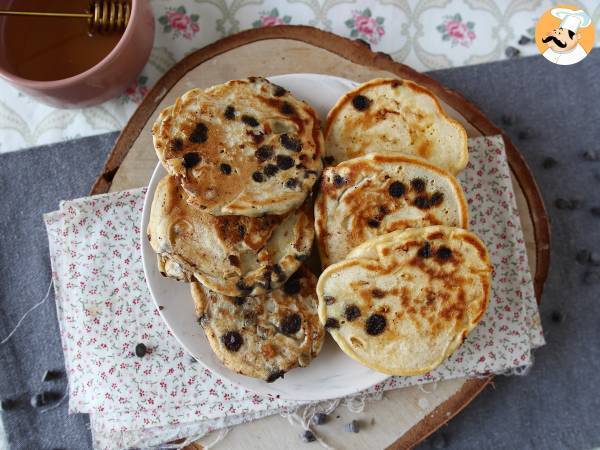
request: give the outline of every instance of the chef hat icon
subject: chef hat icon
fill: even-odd
[[[568,8],[555,8],[551,10],[551,14],[561,20],[560,28],[566,29],[571,31],[575,33],[581,28],[588,27],[591,23],[591,18],[585,11],[581,10],[577,10],[575,11]]]

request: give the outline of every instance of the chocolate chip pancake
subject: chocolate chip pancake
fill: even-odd
[[[315,204],[315,225],[321,260],[324,267],[343,259],[352,248],[373,237],[397,230],[434,225],[444,225],[468,228],[467,204],[459,183],[450,173],[418,158],[400,155],[385,155],[375,153],[349,160],[325,169],[320,184],[321,188]]]
[[[476,235],[463,229],[444,226],[431,226],[397,231],[371,239],[351,251],[346,259],[330,266],[321,274],[317,287],[319,302],[319,318],[344,352],[362,364],[383,373],[405,376],[423,374],[436,367],[458,347],[483,316],[489,301],[492,269],[486,248]]]
[[[262,294],[280,286],[297,270],[301,263],[310,253],[314,236],[312,208],[309,200],[300,208],[284,215],[268,215],[261,217],[233,216],[216,216],[203,212],[187,202],[187,194],[173,176],[167,176],[158,183],[153,200],[147,232],[152,247],[159,256],[159,268],[166,275],[182,280],[191,280],[192,276],[211,289],[226,295],[241,296]]]
[[[259,297],[230,297],[212,292],[201,284],[194,282],[191,289],[200,323],[204,330],[212,349],[222,363],[231,370],[244,375],[273,382],[295,367],[306,367],[320,352],[325,334],[317,314],[316,278],[310,271],[302,267],[281,288]]]
[[[188,91],[172,105],[162,111],[152,129],[155,148],[161,162],[168,172],[176,177],[187,193],[189,203],[213,215],[239,215],[255,217],[267,214],[285,214],[302,204],[318,178],[322,167],[321,158],[323,139],[318,117],[310,106],[292,96],[288,91],[261,78],[250,78],[245,80],[236,80],[204,90],[196,89]]]
[[[433,94],[411,81],[395,79],[374,79],[357,87],[341,97],[329,113],[325,134],[327,155],[337,163],[373,152],[392,154],[405,154],[419,157],[454,174],[466,167],[468,160],[467,135],[463,127],[456,121],[448,117]]]

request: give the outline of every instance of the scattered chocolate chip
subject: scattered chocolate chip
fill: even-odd
[[[231,265],[236,267],[240,267],[240,260],[238,256],[236,255],[228,255],[228,259]]]
[[[185,154],[183,158],[184,158],[183,166],[186,168],[191,168],[198,164],[201,160],[201,156],[197,153],[194,152],[190,152]]]
[[[426,181],[421,178],[416,178],[412,180],[411,179],[410,183],[413,189],[417,192],[424,192],[426,188]]]
[[[509,114],[503,114],[500,119],[502,124],[506,126],[510,126],[514,125],[517,121],[517,120],[516,116]]]
[[[246,300],[244,297],[234,297],[234,303],[238,306],[243,306],[245,304]]]
[[[414,206],[418,207],[420,209],[428,209],[430,206],[430,202],[428,197],[426,196],[417,196],[414,200],[413,202]]]
[[[204,327],[208,319],[206,315],[201,315],[201,316],[197,318],[197,323],[202,327]]]
[[[285,155],[277,155],[276,158],[276,163],[278,168],[282,170],[286,170],[289,169],[294,166],[294,159],[289,156]]]
[[[275,273],[277,281],[281,282],[282,281],[285,279],[285,275],[282,270],[280,266],[278,264],[274,264],[273,267],[273,273]]]
[[[243,121],[242,122],[251,127],[255,127],[259,126],[259,123],[257,119],[251,116],[247,115],[242,115],[241,120]]]
[[[292,335],[296,333],[300,330],[302,321],[300,315],[296,313],[294,313],[285,317],[282,321],[280,327],[281,332],[286,335]]]
[[[280,110],[283,114],[287,115],[291,115],[295,113],[295,110],[289,102],[283,102],[280,108]]]
[[[141,343],[138,343],[135,348],[135,355],[141,358],[145,356],[147,352],[147,348],[145,344]]]
[[[505,55],[509,58],[515,58],[519,56],[521,52],[520,51],[520,50],[514,47],[510,46],[508,46],[505,50]]]
[[[344,184],[345,182],[345,178],[338,174],[335,174],[333,178],[333,184],[336,186],[340,186]]]
[[[596,270],[592,270],[587,272],[586,272],[584,276],[584,282],[587,284],[595,284],[600,282],[600,271]]]
[[[335,303],[335,298],[331,296],[325,296],[324,299],[326,304],[329,305],[333,305],[331,304]]]
[[[600,152],[592,150],[588,150],[590,151],[585,151],[582,156],[583,156],[584,159],[590,161],[596,161],[600,160]]]
[[[299,293],[301,289],[300,281],[299,281],[298,277],[294,276],[293,276],[284,284],[283,288],[284,292],[289,295],[295,295]]]
[[[262,173],[258,171],[257,171],[252,174],[252,179],[256,182],[262,182],[264,181],[264,177]]]
[[[0,400],[0,411],[8,411],[14,409],[18,406],[18,400],[13,398],[8,398]]]
[[[443,202],[444,198],[444,194],[439,191],[435,191],[431,196],[429,201],[431,206],[437,206],[441,204]]]
[[[359,431],[359,424],[357,420],[352,420],[351,422],[345,425],[345,431],[347,432],[358,433]]]
[[[316,425],[321,425],[325,424],[327,420],[327,416],[325,413],[319,412],[320,413],[315,413],[312,418],[312,422]]]
[[[236,331],[229,331],[220,338],[227,351],[236,352],[239,350],[243,343],[243,339],[240,333]]]
[[[378,228],[380,225],[380,221],[379,221],[375,219],[370,219],[367,221],[367,225],[372,228]]]
[[[370,106],[371,102],[371,100],[365,96],[359,94],[353,97],[352,102],[353,105],[357,110],[362,111],[366,110]]]
[[[158,307],[159,311],[160,311],[164,310],[164,306],[160,305]]]
[[[550,169],[556,166],[558,162],[553,158],[552,157],[548,157],[544,159],[542,163],[542,167],[545,169]]]
[[[265,161],[269,159],[273,156],[273,146],[269,145],[263,145],[258,148],[255,153],[256,158],[260,161]]]
[[[242,296],[247,295],[252,291],[252,287],[245,284],[244,279],[239,279],[236,284],[236,288],[239,290],[242,295]]]
[[[417,255],[422,258],[429,258],[431,255],[431,248],[430,244],[427,240],[424,245],[418,250]]]
[[[352,304],[345,307],[344,314],[346,320],[351,321],[355,320],[357,318],[361,315],[361,311],[360,310],[356,305]]]
[[[442,260],[447,260],[452,257],[452,253],[451,249],[445,246],[440,246],[437,251],[436,253],[436,257]]]
[[[366,332],[370,335],[377,335],[381,334],[384,330],[386,326],[386,320],[384,316],[379,314],[373,314],[366,320]]]
[[[180,151],[183,147],[183,143],[182,139],[178,138],[176,138],[171,141],[171,149],[174,151]]]
[[[273,94],[275,97],[280,97],[286,94],[287,91],[282,87],[277,85],[274,85],[274,89]]]
[[[287,134],[284,134],[280,135],[280,141],[284,148],[285,148],[292,151],[298,152],[302,150],[302,144],[298,138],[292,137]]]
[[[229,105],[230,106],[227,106],[225,111],[224,113],[224,117],[228,120],[233,120],[235,117],[235,109],[233,106]]]
[[[194,132],[190,135],[189,140],[194,143],[202,143],[206,141],[207,139],[208,128],[202,123],[198,123],[195,128]]]
[[[390,185],[388,189],[389,194],[393,197],[398,198],[404,195],[404,194],[406,190],[405,186],[402,182],[398,181],[393,181]]]
[[[596,217],[600,217],[600,207],[593,207],[591,208],[590,209],[590,213],[594,216]]]
[[[220,170],[223,174],[228,175],[230,175],[232,171],[232,169],[230,165],[225,163],[221,163],[223,164],[220,164]]]
[[[339,323],[337,319],[333,318],[327,318],[324,327],[326,329],[335,328],[339,328]]]
[[[42,378],[42,382],[46,382],[61,379],[63,375],[63,371],[59,370],[47,370],[44,374]]]
[[[532,42],[532,40],[530,37],[523,35],[522,35],[519,40],[518,43],[520,45],[524,45],[528,44]]]
[[[316,441],[316,438],[314,434],[309,430],[305,430],[300,434],[300,438],[301,438],[303,442],[308,443]]]
[[[271,373],[266,380],[267,383],[271,383],[275,381],[280,378],[283,378],[285,374],[285,371],[281,370],[279,370]]]
[[[562,313],[558,311],[553,311],[550,317],[552,322],[556,323],[560,323],[562,322],[564,318]]]
[[[288,189],[292,189],[296,188],[298,184],[298,180],[295,178],[291,178],[286,181],[285,185]]]
[[[268,177],[270,177],[276,174],[279,170],[279,168],[275,165],[271,164],[267,164],[264,168],[264,174]]]
[[[333,156],[327,156],[323,157],[323,163],[326,165],[333,165],[335,161],[335,160]]]
[[[581,264],[587,264],[590,260],[591,256],[591,252],[589,250],[583,249],[579,251],[578,251],[576,255],[576,261]]]

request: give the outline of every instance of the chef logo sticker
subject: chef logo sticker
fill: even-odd
[[[557,65],[571,65],[583,60],[592,49],[595,37],[594,27],[591,22],[590,16],[583,10],[573,6],[561,5],[545,12],[538,22],[536,28],[535,39],[538,49],[547,60]]]

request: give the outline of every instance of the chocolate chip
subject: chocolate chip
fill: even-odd
[[[522,35],[519,40],[518,43],[520,45],[524,45],[528,44],[532,42],[532,40],[530,37],[523,35]]]
[[[384,316],[379,314],[373,314],[366,320],[366,330],[367,334],[372,335],[377,335],[381,334],[384,330],[386,326],[386,320]]]
[[[206,324],[208,320],[208,317],[204,314],[197,318],[197,323],[202,327],[204,327]]]
[[[224,117],[228,120],[233,120],[235,117],[235,109],[233,106],[229,105],[226,109],[224,113]]]
[[[335,160],[333,156],[327,156],[323,157],[323,163],[326,165],[333,165],[335,161]]]
[[[298,184],[298,180],[295,178],[291,178],[286,181],[285,185],[288,189],[292,189],[296,188]]]
[[[230,175],[232,171],[232,169],[230,165],[225,163],[221,163],[223,164],[220,164],[220,170],[223,174],[228,175]]]
[[[226,349],[232,352],[237,352],[243,344],[243,339],[239,332],[235,331],[229,331],[221,337],[221,340]]]
[[[413,189],[417,192],[421,192],[425,191],[426,187],[426,181],[421,178],[416,178],[412,180],[411,179],[410,183]]]
[[[274,85],[274,89],[273,94],[275,97],[280,97],[286,94],[287,91],[282,87],[277,85]]]
[[[339,174],[335,174],[333,178],[333,182],[335,186],[340,186],[344,184],[345,182],[345,181],[344,177],[340,176]]]
[[[180,151],[183,147],[183,143],[182,139],[178,138],[176,138],[171,141],[171,149],[174,151]]]
[[[236,255],[228,255],[228,259],[231,265],[236,267],[240,267],[240,260],[238,256]]]
[[[282,321],[280,327],[281,332],[286,335],[292,335],[296,333],[300,330],[302,321],[300,315],[296,313],[286,316]]]
[[[414,206],[418,207],[420,209],[428,209],[430,206],[430,202],[427,196],[417,196],[414,200],[413,202]]]
[[[398,181],[393,181],[390,185],[388,189],[389,194],[393,197],[398,198],[404,195],[404,194],[406,190],[405,186],[402,182]]]
[[[283,102],[280,108],[280,110],[283,114],[287,115],[291,115],[295,113],[295,110],[290,103],[286,102]]]
[[[553,311],[550,317],[552,322],[557,323],[561,323],[563,320],[564,319],[563,314],[558,311]]]
[[[13,398],[6,398],[8,399],[4,399],[0,400],[0,411],[8,411],[14,409],[18,406],[18,400]]]
[[[195,128],[194,132],[190,135],[189,140],[194,143],[202,143],[206,141],[207,140],[207,136],[208,128],[202,123],[198,123]]]
[[[63,375],[63,371],[59,370],[46,370],[42,378],[42,382],[46,382],[61,379]]]
[[[600,160],[600,152],[592,150],[588,151],[585,151],[582,156],[583,156],[584,159],[590,161],[596,161]]]
[[[322,425],[326,423],[327,419],[327,414],[320,412],[319,413],[315,413],[312,418],[312,422],[316,425]]]
[[[197,153],[193,152],[189,152],[184,155],[184,159],[183,166],[186,168],[191,168],[198,164],[201,160],[201,156]]]
[[[359,424],[357,420],[352,420],[351,422],[345,425],[345,430],[346,432],[359,433]]]
[[[298,152],[302,150],[302,144],[298,138],[292,137],[287,134],[284,134],[280,135],[280,141],[283,147],[289,150],[293,151]]]
[[[326,296],[325,295],[324,300],[327,305],[333,305],[331,304],[335,303],[335,298],[331,296]]]
[[[440,205],[443,201],[444,200],[444,196],[442,192],[438,191],[436,191],[436,192],[432,194],[429,201],[431,206],[436,206]]]
[[[234,297],[234,303],[238,306],[243,306],[245,304],[246,300],[246,298],[242,297]]]
[[[436,253],[436,257],[442,260],[447,260],[451,258],[452,256],[452,250],[445,246],[440,246],[437,251]]]
[[[378,228],[380,225],[380,221],[379,221],[375,219],[370,219],[367,221],[367,225],[372,228]]]
[[[294,159],[289,156],[285,155],[277,155],[276,158],[277,167],[282,170],[286,170],[289,169],[294,166]]]
[[[264,181],[264,177],[262,173],[258,171],[257,171],[252,174],[252,179],[256,182],[262,182]]]
[[[283,378],[285,374],[285,371],[281,370],[277,371],[275,371],[270,374],[266,380],[267,383],[271,383],[275,381],[280,378]]]
[[[147,348],[145,344],[141,343],[138,343],[135,348],[135,355],[141,358],[145,356],[147,352]]]
[[[581,264],[587,264],[590,260],[591,256],[591,252],[589,250],[583,249],[576,253],[576,261]]]
[[[301,438],[303,442],[308,443],[316,441],[316,437],[315,437],[314,433],[309,430],[305,430],[300,434],[300,438]]]
[[[429,258],[431,255],[431,248],[430,244],[427,240],[424,245],[418,250],[417,255],[422,258]]]
[[[243,121],[242,122],[251,127],[255,127],[259,126],[259,123],[257,119],[251,116],[247,115],[242,115],[241,120]]]
[[[265,161],[269,159],[273,156],[273,146],[269,145],[263,145],[258,148],[255,153],[256,158],[260,161]]]
[[[361,311],[360,310],[356,305],[352,304],[345,307],[344,314],[345,318],[349,321],[353,321],[361,315]]]
[[[355,109],[362,111],[366,110],[370,105],[371,104],[371,100],[365,96],[359,94],[359,95],[354,96],[352,100],[352,103]]]
[[[299,277],[293,276],[284,284],[283,288],[284,292],[289,295],[295,295],[299,293],[301,288],[300,282],[298,278]]]
[[[515,58],[519,56],[521,52],[520,51],[520,50],[514,47],[510,46],[508,46],[505,50],[505,55],[509,58]]]
[[[553,158],[552,157],[548,157],[544,159],[542,163],[542,167],[545,169],[550,169],[556,166],[558,162]]]
[[[594,216],[596,217],[600,217],[600,207],[593,207],[591,208],[590,209],[590,213]]]
[[[515,115],[507,114],[503,114],[500,119],[502,124],[506,126],[510,126],[514,125],[517,121],[517,119]]]
[[[337,319],[333,318],[327,318],[324,327],[326,329],[335,328],[339,328],[339,323]]]
[[[279,168],[275,165],[271,164],[267,164],[264,168],[264,174],[269,177],[270,177],[276,174],[279,170]]]
[[[164,310],[164,306],[160,305],[158,307],[159,311],[160,311]]]
[[[252,287],[245,284],[244,280],[242,279],[241,279],[236,282],[236,287],[240,292],[243,296],[247,295],[252,291]]]

